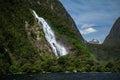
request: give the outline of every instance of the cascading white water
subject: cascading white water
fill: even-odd
[[[38,16],[34,10],[32,10],[34,17],[36,18],[39,25],[43,25],[42,26],[45,36],[46,40],[47,40],[51,47],[56,56],[62,56],[67,54],[67,52],[65,48],[56,41],[55,35],[51,28],[43,18]]]

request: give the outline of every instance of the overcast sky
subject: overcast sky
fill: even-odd
[[[103,42],[105,38],[108,34],[112,26],[117,18],[120,17],[120,0],[60,0],[70,15],[71,15],[75,22],[79,30],[83,36],[85,40],[86,39],[88,41],[92,40],[93,38],[97,39],[101,42]]]

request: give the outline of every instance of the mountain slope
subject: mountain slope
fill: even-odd
[[[116,47],[117,45],[120,49],[120,44],[117,43],[120,43],[120,18],[118,18],[114,24],[109,34],[104,41],[104,43],[103,44],[107,46]]]
[[[44,72],[44,71],[48,72],[53,71],[51,72],[63,71],[68,71],[66,70],[74,71],[72,70],[84,71],[91,70],[90,67],[93,66],[92,55],[87,49],[83,47],[83,43],[82,43],[84,40],[79,32],[76,27],[74,22],[62,5],[59,1],[60,0],[0,0],[0,65],[0,73],[7,73],[28,72],[35,72],[40,71]],[[30,10],[31,9],[35,10],[38,15],[44,18],[51,27],[54,32],[56,36],[56,40],[62,44],[66,47],[69,53],[68,55],[61,57],[57,59],[52,50],[49,43],[46,41],[44,32],[43,31],[34,18]],[[77,64],[82,64],[80,65]]]

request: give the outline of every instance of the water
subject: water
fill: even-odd
[[[65,48],[65,46],[64,48],[61,44],[60,46],[60,43],[57,42],[55,36],[54,32],[53,31],[46,21],[41,17],[38,16],[35,11],[32,10],[33,14],[37,21],[40,26],[42,26],[45,36],[46,39],[50,45],[52,49],[56,56],[62,56],[67,54],[67,52]]]
[[[7,75],[2,75],[0,76],[0,80],[120,80],[120,74],[118,73],[35,73],[33,74],[21,74]]]

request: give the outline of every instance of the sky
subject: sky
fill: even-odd
[[[60,0],[63,5],[74,20],[77,26],[77,27],[85,40],[90,41],[94,38],[97,39],[102,43],[107,35],[108,35],[114,23],[119,16],[120,18],[120,0]]]

